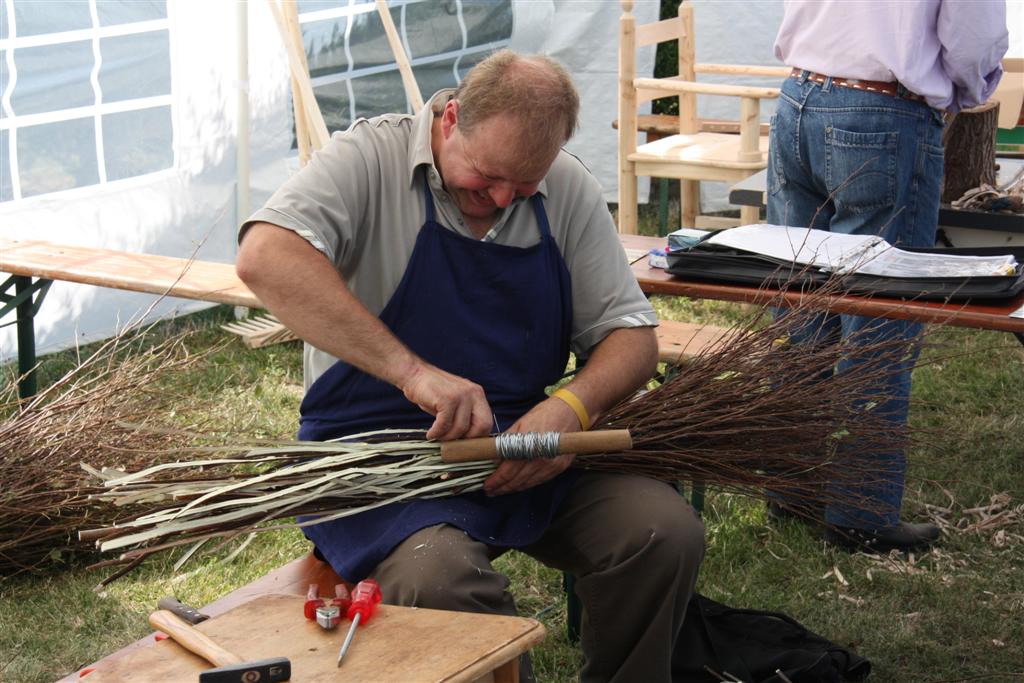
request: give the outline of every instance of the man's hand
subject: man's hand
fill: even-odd
[[[406,398],[428,413],[435,416],[435,421],[426,434],[427,439],[445,440],[485,436],[490,433],[494,421],[482,387],[468,380],[430,365],[420,363],[416,366],[401,387]]]
[[[571,464],[575,456],[570,454],[550,459],[545,458],[527,461],[514,460],[502,461],[496,470],[484,483],[484,489],[487,494],[493,496],[506,494],[527,489],[551,479],[566,470]],[[546,432],[550,431],[567,432],[580,430],[579,420],[571,408],[560,399],[549,398],[537,405],[512,425],[508,432]]]

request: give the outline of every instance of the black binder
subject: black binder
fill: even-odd
[[[902,248],[906,251],[952,255],[989,256],[1012,254],[1018,263],[1013,275],[951,278],[905,278],[860,274],[841,275],[844,289],[854,294],[887,296],[907,299],[957,301],[1012,298],[1024,290],[1024,247],[934,248]],[[701,242],[686,249],[668,251],[668,273],[689,279],[735,284],[775,287],[787,286],[792,289],[805,289],[819,286],[835,276],[831,273],[766,256]]]

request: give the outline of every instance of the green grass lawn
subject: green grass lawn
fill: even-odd
[[[708,550],[698,589],[707,596],[733,606],[784,611],[813,630],[870,658],[874,666],[872,681],[1024,681],[1024,412],[1021,408],[1024,349],[1011,335],[959,329],[934,330],[939,346],[928,350],[915,374],[913,422],[930,430],[928,442],[913,452],[904,517],[934,520],[946,529],[942,545],[927,554],[881,558],[848,554],[828,548],[804,525],[769,526],[762,502],[711,491],[705,505]],[[0,681],[53,681],[150,632],[145,618],[160,597],[171,593],[192,604],[204,605],[309,550],[297,530],[261,535],[229,563],[212,556],[194,559],[175,574],[172,555],[162,556],[97,592],[92,589],[106,574],[84,570],[84,558],[59,557],[43,574],[0,578]],[[260,437],[294,435],[301,392],[301,350],[297,342],[253,351],[218,330],[230,315],[223,307],[164,325],[157,331],[194,327],[187,343],[196,351],[218,347],[201,365],[182,375],[162,379],[175,401],[167,420],[182,426],[232,430]],[[541,618],[549,630],[547,640],[533,652],[540,681],[575,681],[580,654],[565,638],[565,604],[560,575],[513,551],[497,561],[513,577],[512,587],[523,615]],[[728,324],[742,314],[734,304],[656,298],[659,313],[668,318]],[[67,353],[44,358],[42,384],[62,375],[73,361]],[[2,377],[11,382],[9,366]]]

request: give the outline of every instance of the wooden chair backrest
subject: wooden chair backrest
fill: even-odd
[[[695,48],[692,5],[688,2],[681,2],[677,16],[646,24],[638,24],[632,12],[634,0],[621,0],[623,14],[620,19],[619,73],[620,79],[620,108],[632,107],[635,128],[635,110],[646,102],[669,96],[666,92],[635,87],[633,81],[636,77],[637,49],[674,41],[678,48],[678,80],[695,80]],[[696,93],[679,94],[679,132],[687,134],[697,132]],[[624,113],[620,111],[618,121],[625,121]]]
[[[620,20],[620,103],[619,122],[624,121],[624,110],[630,104],[634,110],[645,102],[676,95],[665,91],[633,86],[636,78],[636,53],[638,49],[674,41],[678,49],[678,75],[670,79],[695,82],[697,74],[710,74],[765,77],[781,79],[789,73],[789,67],[734,64],[702,63],[696,62],[696,46],[694,12],[692,3],[688,0],[681,1],[676,17],[645,24],[637,24],[632,11],[634,0],[621,0],[623,14]],[[678,129],[681,134],[693,134],[702,130],[702,123],[697,114],[697,92],[678,93],[679,103]]]

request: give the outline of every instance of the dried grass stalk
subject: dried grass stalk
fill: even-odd
[[[82,460],[101,467],[132,469],[146,466],[159,457],[171,457],[164,452],[183,437],[135,427],[129,423],[146,423],[157,413],[165,398],[157,392],[153,382],[159,373],[181,371],[200,359],[186,351],[181,335],[148,347],[143,340],[148,329],[129,328],[107,341],[87,357],[80,359],[74,368],[25,403],[18,399],[13,381],[0,402],[0,450],[3,454],[3,467],[0,471],[0,577],[38,568],[68,551],[86,550],[94,553],[93,545],[78,541],[77,529],[116,522],[126,511],[98,503],[89,497],[102,490],[95,478],[81,470]]]

